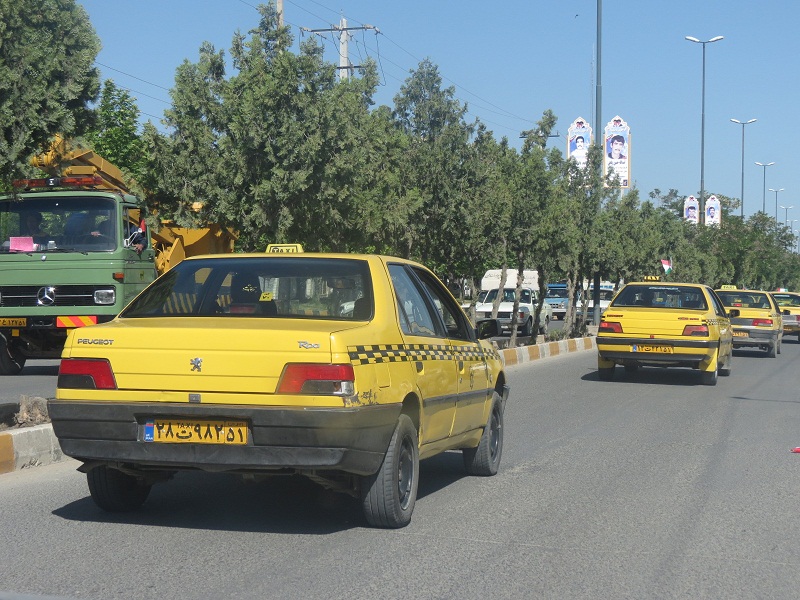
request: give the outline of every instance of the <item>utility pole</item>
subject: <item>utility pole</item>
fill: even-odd
[[[339,32],[339,64],[338,68],[340,81],[344,80],[354,73],[355,69],[362,66],[350,64],[348,45],[349,40],[352,36],[349,32],[354,31],[375,30],[376,33],[380,33],[377,27],[367,24],[357,27],[348,27],[346,19],[341,17],[339,25],[329,28],[317,29],[299,28],[303,31],[317,34],[329,32]]]
[[[277,9],[278,23],[278,27],[283,27],[284,23],[283,16],[284,13],[283,8],[283,0],[277,0],[277,4],[276,5]]]

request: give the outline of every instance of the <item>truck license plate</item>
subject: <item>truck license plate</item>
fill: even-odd
[[[0,327],[7,327],[22,328],[26,327],[27,323],[27,318],[0,318]]]

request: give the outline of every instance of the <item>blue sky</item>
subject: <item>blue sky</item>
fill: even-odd
[[[799,45],[800,2],[796,0],[767,0],[757,3],[734,0],[607,0],[603,1],[602,64],[602,116],[599,128],[594,114],[596,23],[596,0],[507,0],[503,2],[420,0],[393,2],[379,0],[284,0],[285,19],[297,43],[303,36],[299,28],[328,28],[344,16],[350,26],[373,25],[381,31],[354,32],[349,58],[355,64],[368,54],[380,63],[382,82],[375,103],[391,105],[409,71],[427,56],[438,66],[446,84],[455,86],[457,97],[468,105],[470,116],[480,118],[499,138],[505,136],[518,148],[520,132],[531,127],[546,108],[555,111],[561,136],[550,141],[565,149],[568,125],[579,116],[589,120],[597,133],[617,114],[631,126],[631,176],[644,199],[653,188],[697,195],[700,188],[702,46],[685,40],[687,35],[706,40],[721,34],[725,39],[706,46],[705,192],[740,197],[742,165],[742,127],[729,119],[758,121],[745,127],[745,214],[762,209],[765,171],[767,188],[785,189],[777,194],[777,205],[797,207],[788,211],[789,220],[800,219],[800,170],[794,166],[798,133],[791,128],[800,93]],[[256,0],[80,0],[104,46],[97,59],[102,76],[131,91],[146,120],[157,122],[168,105],[176,67],[185,60],[196,62],[200,45],[206,40],[227,53],[235,30],[246,32],[257,25]],[[338,63],[337,46],[330,34],[325,42],[327,60]],[[766,213],[775,216],[776,193],[766,190]],[[754,162],[776,162],[766,170]],[[780,222],[788,213],[778,208]]]

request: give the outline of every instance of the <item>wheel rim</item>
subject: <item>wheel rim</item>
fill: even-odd
[[[490,428],[490,441],[489,445],[490,455],[493,462],[496,460],[498,454],[500,441],[500,427],[501,427],[497,411],[493,411]]]
[[[398,488],[400,504],[403,510],[407,509],[412,495],[412,491],[414,475],[413,449],[411,447],[411,443],[408,438],[404,438],[399,457],[398,466]]]

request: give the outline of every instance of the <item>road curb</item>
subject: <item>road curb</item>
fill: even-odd
[[[64,457],[57,439],[52,429],[52,425],[48,423],[30,427],[8,430],[0,432],[0,474],[61,461]]]
[[[50,423],[34,426],[0,431],[0,475],[22,469],[50,464],[63,460],[64,456]],[[505,366],[511,366],[574,352],[596,349],[596,337],[585,337],[568,339],[515,348],[499,350]]]
[[[596,337],[584,337],[582,338],[574,338],[514,348],[499,350],[505,366],[511,366],[542,359],[578,351],[591,350],[596,348]]]

